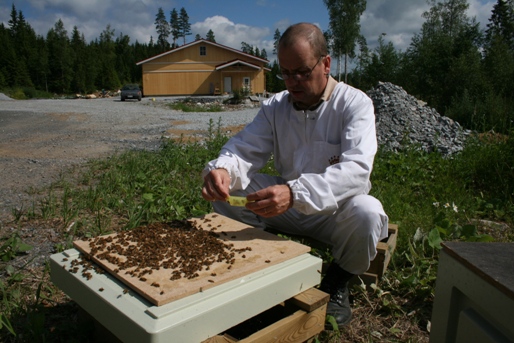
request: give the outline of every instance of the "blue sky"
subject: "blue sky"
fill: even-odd
[[[193,41],[196,34],[204,37],[209,29],[213,30],[217,42],[240,50],[242,41],[267,51],[269,59],[273,59],[273,35],[277,27],[282,33],[290,24],[303,21],[315,23],[325,31],[328,27],[329,16],[322,0],[181,0],[0,0],[0,22],[7,26],[10,15],[12,4],[23,13],[26,19],[38,34],[45,36],[58,20],[62,20],[70,36],[74,25],[83,34],[88,42],[95,39],[109,24],[117,36],[121,33],[130,36],[132,42],[149,42],[151,35],[156,39],[154,20],[160,6],[168,18],[171,10],[185,8],[189,16],[193,34],[187,38],[187,42]],[[391,41],[397,49],[406,50],[413,34],[418,32],[423,21],[421,14],[429,8],[425,0],[367,0],[367,8],[361,18],[361,33],[366,37],[369,48],[374,48],[379,36],[384,32],[386,42]],[[468,0],[470,7],[468,13],[469,17],[475,17],[482,27],[486,25],[496,0]]]

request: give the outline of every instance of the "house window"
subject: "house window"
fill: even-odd
[[[206,56],[206,47],[204,46],[200,46],[200,56]]]
[[[251,91],[251,86],[250,77],[244,77],[243,80],[243,89],[246,91]]]

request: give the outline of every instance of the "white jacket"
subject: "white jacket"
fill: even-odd
[[[294,199],[293,207],[303,214],[331,214],[348,198],[358,194],[367,194],[371,187],[369,179],[375,154],[377,150],[374,109],[371,100],[365,93],[343,83],[339,83],[330,77],[320,105],[314,110],[296,110],[290,99],[286,90],[265,101],[253,121],[240,132],[230,139],[222,149],[218,158],[208,163],[203,173],[204,177],[211,169],[222,168],[227,170],[231,177],[230,191],[245,189],[251,181],[253,175],[259,171],[273,154],[276,169],[291,188]]]

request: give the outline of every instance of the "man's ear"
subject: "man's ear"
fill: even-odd
[[[330,73],[331,57],[332,56],[328,55],[323,58],[323,62],[324,72],[326,75],[330,75]]]

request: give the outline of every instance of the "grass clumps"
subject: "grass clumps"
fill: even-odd
[[[318,342],[360,341],[373,342],[389,341],[410,342],[427,340],[436,278],[440,242],[446,240],[513,242],[514,141],[511,135],[495,139],[473,138],[462,152],[447,159],[437,153],[425,153],[413,147],[400,152],[378,151],[372,176],[372,194],[382,202],[391,222],[399,225],[399,236],[396,250],[382,281],[371,289],[356,285],[352,290],[354,317],[350,329],[339,332],[325,332],[317,338]],[[85,168],[63,177],[46,192],[45,199],[29,210],[16,212],[15,227],[43,225],[48,222],[59,228],[60,241],[55,247],[57,251],[69,248],[73,240],[133,228],[153,222],[183,219],[211,212],[211,204],[201,198],[202,180],[200,174],[206,162],[214,158],[228,138],[211,122],[206,140],[199,142],[165,140],[158,151],[129,151],[116,154],[107,159],[92,161]],[[36,272],[28,268],[12,268],[13,250],[4,249],[6,257],[0,266],[2,273],[0,281],[0,341],[16,341],[21,335],[26,340],[53,341],[62,341],[77,334],[81,330],[68,314],[64,319],[61,311],[75,311],[68,300],[49,282],[47,269]],[[19,251],[29,248],[14,236],[4,238],[3,242]],[[275,174],[272,163],[268,163],[264,172]]]

